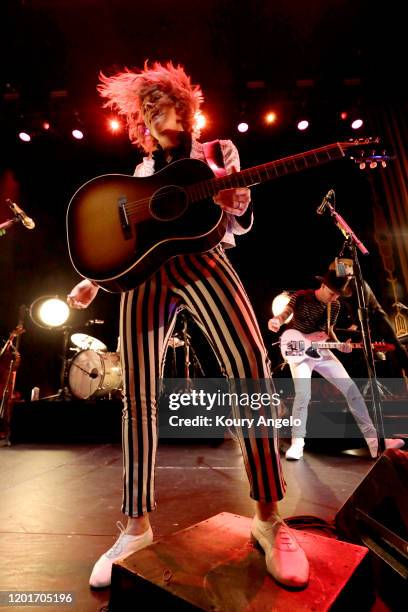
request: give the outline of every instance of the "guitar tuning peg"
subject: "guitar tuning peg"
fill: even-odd
[[[360,170],[364,170],[366,167],[366,163],[364,162],[360,162],[359,164],[359,168]]]

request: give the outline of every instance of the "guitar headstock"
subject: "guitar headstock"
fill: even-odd
[[[351,139],[347,142],[338,143],[344,154],[358,164],[360,169],[363,170],[367,168],[372,169],[379,167],[385,168],[388,162],[394,158],[386,153],[386,149],[379,149],[380,139],[377,137],[369,137],[363,138]]]
[[[372,346],[374,352],[385,352],[394,351],[395,349],[395,345],[389,343],[381,342],[374,342]]]

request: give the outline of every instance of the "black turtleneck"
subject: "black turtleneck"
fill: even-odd
[[[190,157],[192,142],[191,134],[184,132],[180,132],[179,143],[176,147],[165,151],[159,144],[158,147],[153,153],[153,157],[155,164],[155,173],[169,164],[170,163],[179,159],[184,159]],[[165,159],[170,155],[171,157],[170,162]]]

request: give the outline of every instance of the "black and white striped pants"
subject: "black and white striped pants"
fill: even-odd
[[[123,446],[124,482],[123,512],[130,516],[139,516],[155,508],[154,476],[157,446],[157,404],[156,397],[157,379],[162,375],[166,350],[180,309],[186,308],[208,339],[228,378],[269,379],[271,375],[268,357],[251,304],[238,276],[224,252],[220,246],[206,253],[176,257],[167,262],[144,284],[122,295],[120,325],[122,367],[124,374]],[[279,500],[284,496],[285,486],[279,456],[276,430],[265,430],[265,436],[257,437],[238,428],[237,432],[250,485],[250,494],[253,499],[266,502]],[[234,416],[240,416],[236,406]]]

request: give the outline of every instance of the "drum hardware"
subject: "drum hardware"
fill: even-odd
[[[57,394],[55,394],[41,398],[43,400],[57,400],[66,401],[71,399],[71,395],[68,388],[66,383],[67,379],[67,373],[69,360],[68,359],[68,345],[72,328],[69,326],[62,326],[63,336],[62,363],[60,374],[60,387]]]
[[[175,335],[170,338],[168,344],[169,347],[174,349],[177,348],[181,347],[185,345],[184,341],[175,334]]]
[[[92,336],[86,334],[80,333],[75,333],[71,335],[71,341],[74,345],[83,350],[103,351],[107,351],[107,346],[102,342],[96,338]]]
[[[187,382],[187,387],[189,387],[192,378],[199,376],[205,376],[203,368],[191,342],[191,336],[188,330],[188,319],[185,313],[180,313],[180,319],[182,326],[181,330],[172,336],[169,341],[168,346],[172,348],[173,355],[172,372],[172,377],[177,379],[177,368],[176,349],[183,347],[183,376]]]

